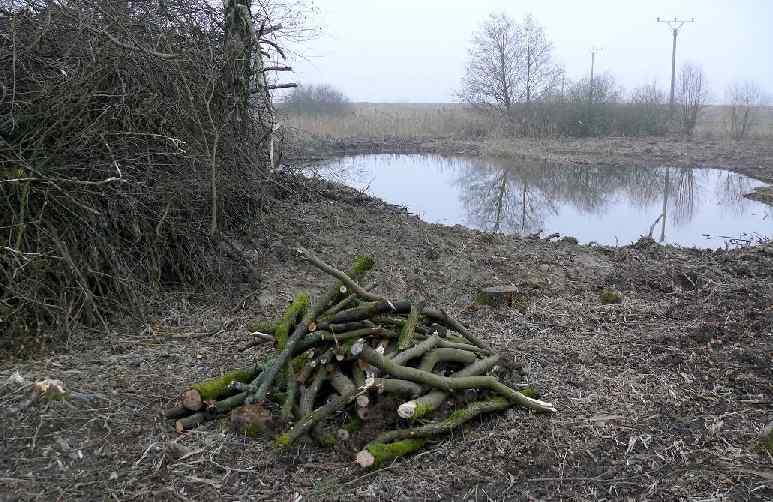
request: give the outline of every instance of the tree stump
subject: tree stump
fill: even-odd
[[[500,286],[494,286],[483,288],[479,291],[476,297],[476,303],[484,305],[494,306],[511,305],[513,304],[513,300],[519,292],[518,287],[511,285],[504,285]]]

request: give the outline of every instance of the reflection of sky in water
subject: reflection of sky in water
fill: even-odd
[[[663,211],[665,197],[665,228],[661,219],[653,229],[652,236],[659,240],[665,230],[665,243],[719,248],[725,244],[721,236],[740,238],[756,235],[773,236],[773,208],[747,199],[742,195],[763,184],[747,177],[716,169],[660,168],[607,168],[595,166],[547,166],[543,163],[441,157],[425,155],[364,155],[333,160],[318,167],[318,173],[323,177],[344,183],[395,204],[403,205],[426,221],[452,225],[457,223],[489,231],[497,230],[510,233],[544,231],[576,236],[582,242],[596,242],[604,244],[627,244],[648,233],[653,223]]]

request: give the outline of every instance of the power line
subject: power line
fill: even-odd
[[[682,19],[675,17],[671,20],[658,17],[656,22],[667,24],[672,31],[673,36],[672,57],[672,73],[671,78],[670,99],[669,103],[670,109],[670,113],[673,114],[675,101],[675,82],[676,60],[676,45],[678,33],[685,24],[695,22],[695,18],[686,19]]]

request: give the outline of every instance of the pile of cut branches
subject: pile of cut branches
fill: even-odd
[[[306,294],[298,294],[277,323],[264,323],[258,336],[273,339],[279,353],[267,362],[248,369],[236,370],[192,386],[182,394],[179,406],[165,412],[167,418],[176,420],[176,431],[181,432],[229,413],[231,425],[236,432],[253,436],[272,437],[277,448],[286,449],[305,436],[311,436],[324,446],[350,440],[351,433],[372,419],[387,423],[391,414],[394,430],[380,430],[359,449],[355,459],[362,467],[374,467],[421,448],[430,437],[446,433],[480,415],[519,405],[537,412],[556,412],[551,404],[534,398],[534,391],[529,388],[517,391],[501,382],[493,373],[501,358],[489,346],[444,312],[407,300],[393,301],[371,292],[358,283],[373,265],[372,259],[358,256],[348,274],[334,268],[307,250],[298,248],[299,255],[337,280],[312,303]]]

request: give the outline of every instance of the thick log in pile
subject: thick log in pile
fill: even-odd
[[[279,322],[254,324],[257,338],[274,340],[277,356],[253,367],[233,370],[218,377],[192,385],[181,394],[180,405],[165,412],[166,418],[174,420],[178,433],[230,413],[230,425],[236,432],[254,437],[271,437],[278,449],[286,449],[306,435],[327,446],[347,441],[352,432],[377,416],[379,423],[391,423],[382,415],[392,413],[395,430],[379,430],[358,446],[355,461],[363,467],[375,467],[421,448],[429,438],[449,432],[478,416],[519,405],[536,412],[555,413],[553,405],[535,398],[532,389],[513,390],[492,374],[500,358],[491,347],[445,313],[408,300],[393,301],[375,294],[358,284],[374,264],[371,258],[358,257],[348,274],[334,268],[301,247],[298,254],[337,280],[312,303],[306,293],[297,294]],[[449,403],[462,403],[455,410]]]

